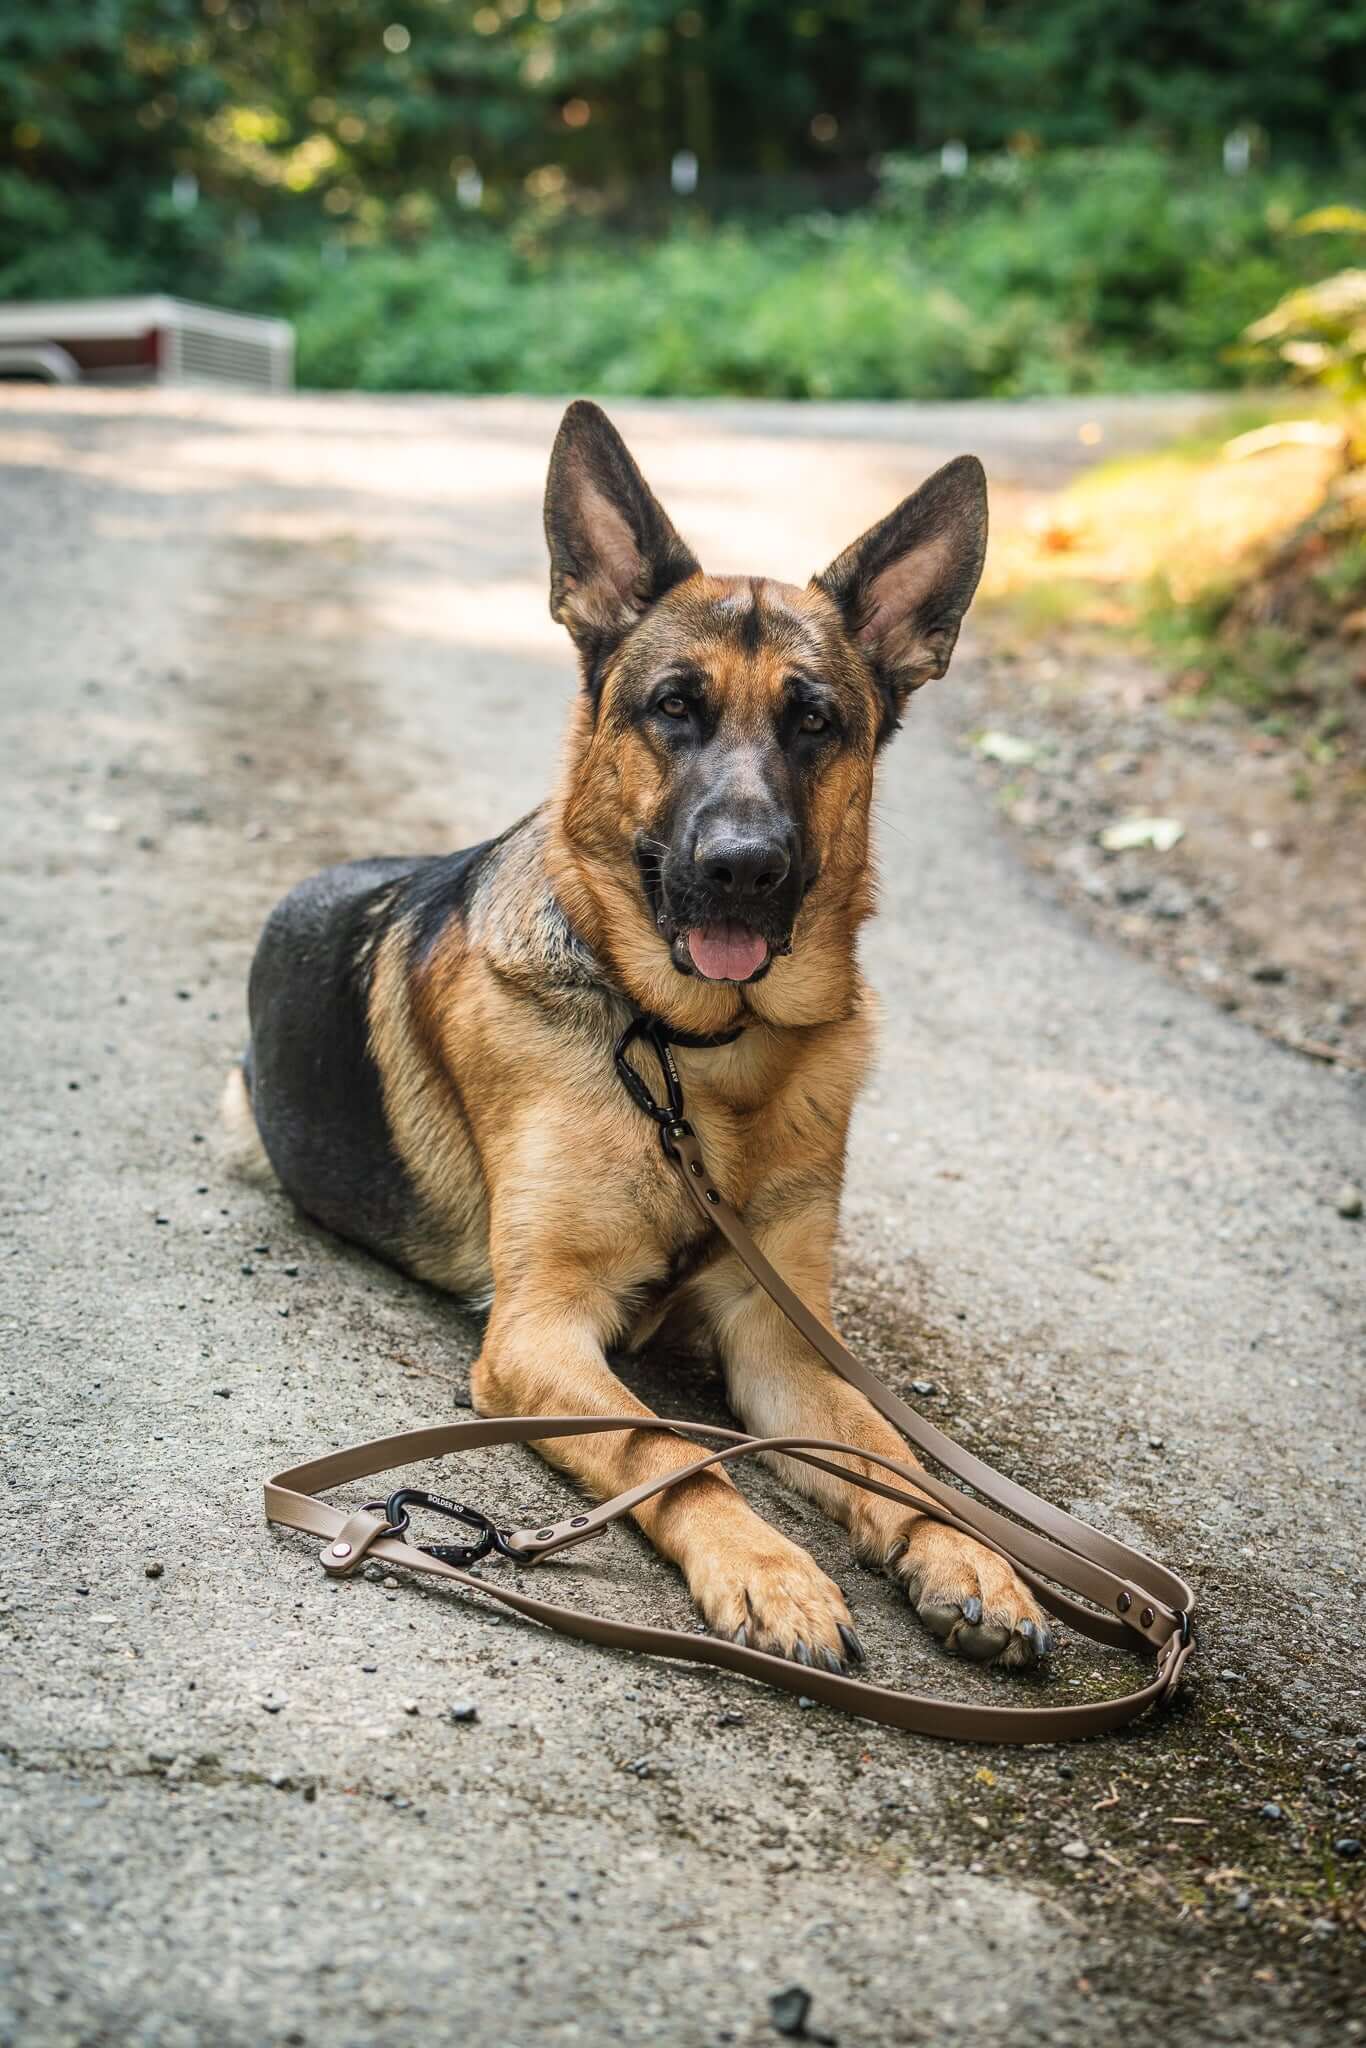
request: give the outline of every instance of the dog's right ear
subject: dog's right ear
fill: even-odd
[[[597,405],[580,399],[567,407],[551,455],[543,516],[551,566],[550,611],[575,640],[590,685],[596,680],[604,660],[641,616],[676,584],[698,571],[699,565],[664,513],[615,428]]]

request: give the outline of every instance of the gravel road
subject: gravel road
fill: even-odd
[[[309,1544],[262,1525],[259,1482],[294,1456],[443,1418],[464,1404],[476,1326],[453,1306],[310,1228],[278,1197],[227,1180],[215,1152],[215,1095],[243,1035],[244,975],[261,918],[290,881],[333,859],[474,842],[544,793],[573,681],[568,647],[547,617],[538,501],[557,408],[541,402],[40,394],[0,390],[6,1165],[2,1236],[10,1534],[5,1601],[1,2042],[20,2044],[365,2044],[758,2043],[777,2040],[769,1999],[795,1985],[811,1992],[810,2035],[852,2044],[1254,2042],[1361,2040],[1363,1223],[1338,1214],[1338,1189],[1366,1171],[1361,1079],[1302,1063],[1081,929],[1010,856],[931,689],[887,760],[880,811],[884,907],[865,954],[886,1009],[882,1062],[855,1129],[846,1212],[843,1318],[869,1360],[1004,1468],[1184,1567],[1200,1587],[1200,1656],[1184,1701],[1164,1719],[1083,1749],[999,1752],[903,1738],[724,1679],[587,1650],[428,1587],[325,1582]],[[1100,419],[1111,447],[1150,440],[1191,408],[1063,404],[1022,407],[616,407],[644,467],[709,566],[806,576],[950,452],[980,452],[1002,504],[1082,460],[1079,424]],[[748,1477],[774,1516],[844,1579],[878,1677],[969,1696],[1010,1684],[946,1661],[804,1507]],[[628,1531],[537,1581],[686,1626],[682,1588]],[[529,1455],[490,1451],[461,1468],[461,1491],[521,1521],[564,1509],[557,1481]],[[698,1361],[654,1359],[637,1376],[646,1398],[714,1416],[718,1388]],[[1072,1700],[1133,1682],[1123,1661],[1071,1640],[1044,1688]]]

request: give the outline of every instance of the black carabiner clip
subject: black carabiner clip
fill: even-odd
[[[384,1514],[392,1534],[399,1535],[407,1531],[411,1524],[410,1507],[426,1508],[479,1532],[477,1541],[470,1544],[425,1544],[413,1546],[439,1561],[461,1568],[474,1564],[492,1551],[516,1559],[516,1554],[507,1545],[504,1534],[487,1515],[467,1504],[455,1502],[422,1489],[407,1488],[397,1490],[383,1503],[371,1503],[371,1511]]]

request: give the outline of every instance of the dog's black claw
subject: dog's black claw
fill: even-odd
[[[845,1675],[845,1666],[829,1649],[822,1649],[820,1653],[821,1661],[826,1669],[836,1675]]]
[[[982,1600],[977,1596],[970,1596],[961,1603],[962,1611],[965,1620],[973,1626],[981,1622],[983,1611]]]
[[[794,1646],[792,1654],[796,1661],[805,1666],[810,1666],[812,1661],[810,1653],[806,1644],[802,1639],[798,1639]]]
[[[865,1651],[857,1634],[852,1628],[844,1625],[838,1625],[838,1632],[853,1664],[862,1664],[865,1660]]]

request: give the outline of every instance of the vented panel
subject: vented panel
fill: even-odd
[[[224,383],[268,389],[279,388],[288,381],[280,350],[270,341],[220,334],[190,321],[172,331],[169,369],[176,381]]]

